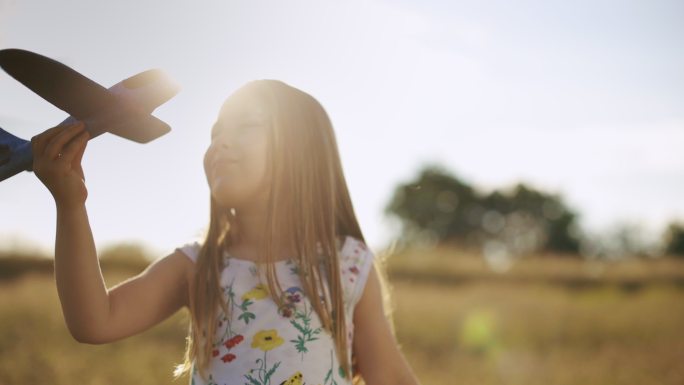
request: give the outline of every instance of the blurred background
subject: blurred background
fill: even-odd
[[[391,295],[389,305],[401,346],[423,384],[684,384],[684,170],[684,3],[677,1],[490,1],[299,1],[115,2],[0,0],[0,48],[23,48],[54,58],[107,87],[136,73],[160,67],[181,85],[182,91],[154,113],[172,126],[172,132],[144,146],[107,134],[90,142],[83,161],[89,192],[87,207],[108,287],[142,271],[150,261],[201,235],[208,221],[208,191],[202,168],[202,156],[209,143],[209,132],[224,99],[245,82],[263,78],[280,79],[315,96],[327,110],[335,128],[344,168],[357,215],[369,244],[383,263]],[[0,377],[0,385],[32,382],[71,383],[77,378],[91,384],[171,382],[172,365],[181,361],[187,322],[184,311],[138,336],[104,346],[81,345],[72,340],[63,321],[52,273],[55,217],[53,198],[32,173],[24,173],[0,183]],[[0,128],[27,139],[62,121],[66,115],[2,72],[0,76]]]

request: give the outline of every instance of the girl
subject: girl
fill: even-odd
[[[34,172],[54,196],[57,212],[55,271],[58,292],[68,329],[76,341],[100,345],[142,332],[187,306],[191,316],[184,363],[178,366],[175,375],[190,374],[192,384],[348,384],[361,378],[368,384],[418,384],[415,377],[397,345],[383,310],[379,279],[373,264],[373,254],[366,246],[350,200],[331,123],[323,107],[311,96],[280,81],[261,80],[246,84],[226,100],[211,131],[211,143],[204,156],[204,169],[210,190],[210,218],[208,231],[202,242],[190,242],[152,263],[145,271],[107,290],[103,281],[85,206],[87,192],[81,162],[89,136],[82,123],[54,127],[33,138]]]

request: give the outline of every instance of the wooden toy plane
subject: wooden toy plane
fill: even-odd
[[[18,49],[2,49],[0,53],[0,65],[9,75],[58,108],[71,115],[60,124],[67,124],[76,120],[83,121],[91,139],[107,132],[140,143],[147,143],[169,132],[171,127],[151,114],[154,110],[177,94],[181,89],[158,68],[145,71],[124,80],[107,89],[69,67],[52,59],[29,51]],[[32,171],[33,157],[30,140],[21,139],[5,131],[0,128],[0,182],[22,171]]]

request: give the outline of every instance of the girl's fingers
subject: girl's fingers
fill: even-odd
[[[78,150],[77,152],[74,160],[80,165],[83,156],[89,139],[90,139],[90,135],[88,131],[85,131],[80,135],[85,137],[82,138],[81,139],[79,135],[79,141],[82,141],[82,144],[78,146]]]
[[[51,128],[31,138],[32,147],[32,151],[35,156],[39,156],[44,152],[47,145],[54,137],[58,135],[65,130],[71,127],[78,126],[84,126],[83,122],[79,121],[71,124],[63,125],[59,125]]]
[[[84,130],[83,124],[70,126],[53,136],[46,145],[43,154],[49,159],[56,159],[59,153],[64,153],[64,147],[75,137]]]
[[[89,133],[84,130],[62,147],[60,152],[61,156],[59,156],[58,160],[66,162],[71,163],[75,160],[79,162],[83,155],[85,149],[85,145],[89,137]]]

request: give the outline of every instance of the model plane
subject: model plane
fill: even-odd
[[[58,108],[71,115],[58,125],[66,124],[76,121],[83,121],[91,139],[107,132],[140,143],[147,143],[167,133],[171,130],[169,125],[152,115],[154,110],[177,94],[180,89],[163,71],[156,69],[145,71],[124,80],[107,89],[64,64],[44,56],[29,51],[18,49],[2,49],[0,53],[0,65],[9,75]],[[33,157],[30,140],[21,139],[0,128],[0,182],[22,171],[32,171]]]

